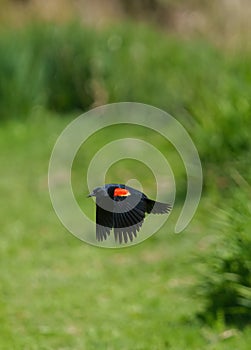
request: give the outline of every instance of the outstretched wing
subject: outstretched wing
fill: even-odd
[[[119,241],[119,243],[133,241],[141,227],[145,218],[145,213],[161,214],[168,213],[172,209],[171,205],[164,203],[154,201],[146,197],[145,195],[138,191],[131,191],[129,196],[125,189],[119,189],[118,193],[125,194],[120,196],[115,196],[113,201],[109,196],[100,198],[96,197],[96,237],[98,241],[106,240],[110,233],[112,228],[114,228],[115,241]]]
[[[172,207],[171,205],[164,203],[155,201],[148,198],[146,198],[146,204],[147,210],[146,208],[147,213],[157,214],[161,214],[168,213],[171,211]]]
[[[101,198],[103,199],[96,199],[96,238],[98,241],[102,241],[107,239],[113,226],[113,212],[111,211],[110,204],[110,200],[105,198]]]
[[[116,197],[115,200],[113,219],[114,231],[115,240],[122,244],[123,241],[127,244],[128,240],[132,241],[135,236],[136,238],[137,233],[140,229],[144,220],[145,216],[146,208],[146,204],[144,200],[142,195],[131,195],[127,197]]]

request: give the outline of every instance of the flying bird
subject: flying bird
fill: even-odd
[[[145,214],[160,214],[169,213],[172,207],[168,204],[155,201],[150,199],[143,193],[131,187],[121,184],[107,184],[101,187],[97,187],[86,197],[96,197],[96,240],[101,241],[106,240],[113,227],[115,240],[120,242],[118,243],[126,243],[130,240],[133,241],[141,227],[145,218]]]

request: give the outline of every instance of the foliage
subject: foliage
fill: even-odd
[[[134,101],[151,104],[167,111],[183,122],[191,133],[198,147],[203,160],[207,162],[214,162],[231,159],[238,153],[250,150],[251,108],[250,98],[251,94],[251,73],[248,55],[233,56],[231,60],[221,52],[204,42],[198,40],[186,41],[151,31],[143,26],[136,31],[134,27],[123,26],[114,31],[106,32],[101,38],[98,50],[95,71],[98,78],[108,95],[108,102],[115,102],[123,100]]]
[[[91,92],[91,81],[90,76],[91,72],[90,55],[92,51],[93,35],[87,30],[74,25],[63,26],[58,28],[51,25],[45,25],[33,24],[18,33],[13,31],[0,35],[0,59],[1,79],[0,88],[1,104],[0,111],[1,119],[18,118],[24,118],[30,113],[34,107],[41,106],[60,112],[68,112],[69,110],[84,109],[89,108],[93,100]]]
[[[33,106],[35,106],[44,102],[42,91],[42,81],[41,66],[34,57],[35,54],[29,45],[29,49],[25,40],[20,34],[16,36],[12,33],[8,33],[0,36],[0,68],[1,72],[0,87],[0,119],[18,118],[22,118],[31,112]]]
[[[221,223],[219,228],[220,234],[215,247],[210,254],[206,256],[204,277],[200,287],[201,294],[205,300],[205,307],[203,311],[200,315],[203,319],[210,323],[219,317],[223,317],[226,322],[241,326],[242,324],[251,322],[251,239],[250,235],[251,223],[251,208],[250,187],[242,190],[237,190],[232,199],[223,213],[225,217]]]
[[[73,25],[63,28],[49,28],[43,41],[42,40],[41,64],[44,68],[46,96],[47,96],[47,107],[58,112],[64,112],[71,111],[75,109],[86,109],[91,106],[93,99],[91,88],[91,67],[92,47],[95,40],[95,36],[87,30],[83,30]],[[41,33],[37,34],[34,39],[37,39]]]
[[[142,25],[123,24],[119,26],[114,26],[102,32],[87,29],[77,24],[67,25],[35,25],[25,26],[19,33],[9,32],[0,34],[0,66],[1,72],[0,95],[0,111],[1,119],[18,118],[26,117],[33,108],[41,105],[48,109],[63,113],[75,110],[87,110],[93,105],[122,101],[134,101],[151,104],[167,111],[184,123],[197,145],[203,161],[216,163],[230,160],[241,153],[250,152],[251,106],[250,100],[251,92],[250,54],[235,55],[230,58],[207,43],[198,40],[188,41],[165,35]]]

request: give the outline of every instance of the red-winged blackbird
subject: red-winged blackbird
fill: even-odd
[[[114,228],[115,241],[119,240],[119,243],[131,241],[137,236],[137,233],[141,227],[145,217],[145,213],[161,214],[168,213],[171,209],[171,205],[155,201],[150,199],[143,193],[131,187],[121,184],[107,184],[101,187],[96,187],[88,197],[96,196],[96,238],[99,242],[105,240],[110,233],[111,229]]]

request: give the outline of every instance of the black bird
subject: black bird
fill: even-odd
[[[106,240],[113,227],[114,229],[115,242],[119,240],[119,243],[131,241],[137,236],[137,233],[140,229],[144,220],[146,213],[159,214],[168,213],[171,209],[171,205],[155,201],[150,199],[143,193],[131,187],[121,184],[107,184],[101,187],[97,187],[87,196],[89,197],[96,196],[96,240],[101,241]]]

